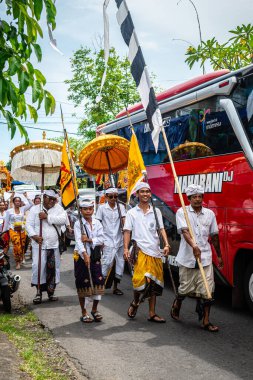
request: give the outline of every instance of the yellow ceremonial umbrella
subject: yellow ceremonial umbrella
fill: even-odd
[[[110,174],[115,173],[126,168],[128,162],[129,148],[130,144],[129,141],[124,138],[114,135],[101,135],[90,142],[84,147],[79,156],[79,160],[84,170],[88,173],[93,175],[100,174]]]

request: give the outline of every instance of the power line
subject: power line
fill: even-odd
[[[49,132],[54,132],[63,134],[64,132],[62,131],[49,129],[36,127],[33,127],[25,125],[25,128],[30,129],[39,130]],[[75,135],[80,137],[80,134],[72,132],[69,132],[67,131],[68,134]],[[0,124],[4,124],[7,125],[7,122],[4,122],[0,121]]]
[[[61,121],[57,122],[58,121],[38,121],[38,124],[61,124]],[[68,121],[70,122],[65,122],[65,124],[69,124],[73,125],[77,124],[78,125],[81,123],[79,122],[72,122]],[[21,123],[25,125],[26,124],[30,125],[28,124],[33,124],[33,122],[23,122]]]

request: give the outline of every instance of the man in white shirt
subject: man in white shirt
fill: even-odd
[[[96,215],[96,217],[102,224],[104,232],[104,243],[102,261],[102,270],[104,278],[107,278],[115,262],[115,268],[114,283],[113,294],[119,295],[123,295],[123,292],[117,287],[123,275],[124,268],[123,245],[123,234],[122,227],[124,224],[126,214],[125,207],[119,203],[117,207],[118,189],[116,188],[108,188],[105,193],[105,204],[99,206]],[[120,207],[121,221],[120,218],[118,207]],[[105,282],[107,286],[109,281]]]
[[[135,318],[142,294],[149,298],[149,315],[148,322],[165,323],[165,320],[155,313],[156,297],[161,295],[164,286],[163,273],[163,266],[160,249],[160,240],[157,231],[157,222],[153,207],[149,204],[151,196],[150,186],[147,183],[141,182],[137,185],[136,189],[139,200],[139,204],[127,212],[124,228],[124,256],[127,261],[130,255],[129,246],[131,237],[135,241],[138,248],[138,254],[136,262],[134,264],[134,272],[132,280],[134,291],[134,298],[130,305],[128,312],[129,318]],[[162,215],[158,208],[155,209],[159,225],[160,232],[164,242],[164,256],[168,255],[170,247],[167,238],[163,225]]]
[[[212,252],[209,240],[210,237],[218,257],[219,269],[223,269],[223,262],[220,249],[218,232],[218,228],[215,215],[213,211],[202,206],[204,190],[200,185],[191,184],[187,187],[186,194],[190,202],[190,206],[186,206],[186,212],[188,213],[189,219],[195,238],[195,243],[191,238],[182,207],[176,212],[176,220],[178,233],[182,235],[179,249],[176,260],[179,266],[179,285],[177,298],[174,300],[171,311],[171,318],[178,320],[182,302],[186,295],[197,298],[197,304],[196,311],[199,315],[200,321],[203,317],[203,328],[208,331],[215,332],[219,330],[217,326],[212,325],[209,320],[210,308],[213,301],[208,299],[206,291],[201,274],[196,261],[199,257],[203,266],[210,291],[214,293],[214,279],[212,261]]]
[[[61,226],[66,223],[66,213],[62,207],[57,202],[57,195],[54,190],[47,190],[44,192],[43,203],[43,211],[41,211],[41,205],[36,205],[31,208],[26,223],[26,230],[29,236],[32,240],[32,250],[33,254],[32,271],[32,276],[31,285],[38,287],[38,269],[39,247],[40,243],[42,247],[41,252],[40,292],[40,294],[35,297],[33,301],[36,305],[42,302],[42,292],[47,290],[49,301],[56,301],[59,299],[53,295],[56,287],[56,286],[60,281],[60,263],[59,240],[59,235],[61,230]],[[42,219],[42,237],[40,237],[40,222]]]

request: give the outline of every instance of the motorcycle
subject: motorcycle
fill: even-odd
[[[9,256],[5,254],[1,248],[0,249],[0,299],[2,300],[4,309],[7,312],[11,312],[11,300],[12,294],[18,290],[20,283],[21,277],[18,275],[14,275],[10,270]]]

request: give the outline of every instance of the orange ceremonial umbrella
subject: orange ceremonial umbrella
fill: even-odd
[[[80,153],[79,157],[79,161],[86,172],[93,175],[100,174],[110,174],[115,173],[126,168],[128,163],[129,148],[130,144],[129,141],[124,138],[114,135],[101,135],[90,142],[86,145]]]

